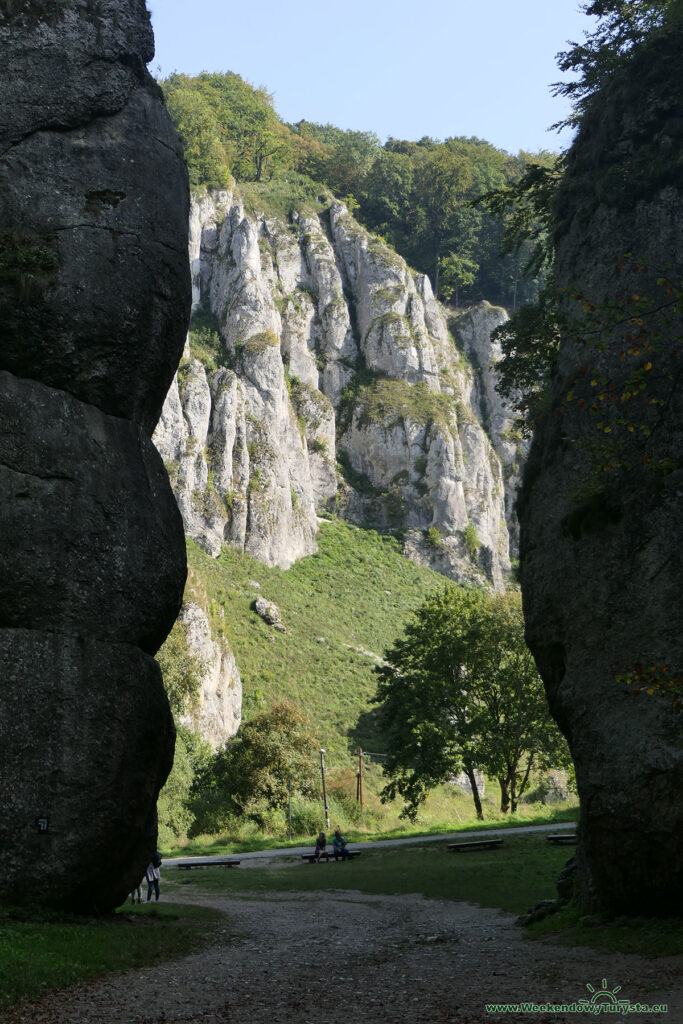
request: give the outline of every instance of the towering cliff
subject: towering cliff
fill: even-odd
[[[683,720],[677,706],[683,675],[683,564],[683,394],[680,387],[681,257],[683,250],[683,191],[680,173],[683,145],[680,67],[683,27],[680,21],[636,48],[623,69],[593,98],[571,151],[557,206],[557,269],[567,327],[562,341],[550,414],[535,435],[520,502],[522,581],[528,638],[545,682],[552,711],[567,736],[575,762],[581,808],[578,866],[582,906],[667,914],[683,911],[683,801]]]
[[[183,348],[190,303],[187,245],[188,189],[182,155],[159,93],[144,64],[153,57],[153,37],[144,0],[12,1],[0,12],[0,238],[0,620],[0,846],[4,854],[0,893],[9,903],[36,902],[80,910],[113,908],[140,878],[156,839],[156,798],[172,763],[174,728],[154,655],[178,613],[185,576],[183,530],[166,474],[150,437]]]
[[[200,345],[189,350],[167,398],[155,439],[169,470],[187,532],[216,556],[224,543],[236,544],[270,565],[286,566],[316,548],[316,508],[326,505],[356,523],[404,533],[406,554],[454,578],[501,586],[509,563],[503,472],[499,458],[481,424],[482,407],[488,410],[494,444],[513,467],[515,444],[508,452],[511,421],[491,399],[490,332],[505,314],[485,304],[455,326],[458,348],[425,276],[413,274],[400,256],[357,224],[344,205],[324,195],[316,203],[295,203],[289,216],[270,211],[262,196],[245,201],[237,189],[203,195],[192,204],[190,239],[194,305],[206,324],[209,311],[218,333],[210,353]],[[474,371],[464,352],[480,357],[480,372]]]

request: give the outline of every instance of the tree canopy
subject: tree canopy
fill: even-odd
[[[517,182],[492,190],[482,199],[486,208],[504,224],[503,252],[528,251],[527,271],[541,280],[537,295],[513,313],[508,323],[497,329],[496,336],[503,348],[503,359],[499,366],[500,379],[497,389],[521,410],[520,426],[529,434],[547,406],[552,371],[559,349],[559,336],[596,335],[596,329],[615,319],[610,309],[596,311],[592,297],[578,296],[571,312],[566,301],[560,304],[554,276],[554,247],[557,236],[566,226],[560,199],[568,175],[567,154],[552,162],[530,159]],[[595,0],[582,6],[587,14],[599,18],[594,30],[557,57],[560,70],[575,72],[576,78],[555,86],[556,93],[568,96],[573,100],[572,112],[565,123],[580,130],[590,121],[597,92],[614,80],[615,72],[635,59],[652,39],[683,20],[683,0]],[[618,154],[618,172],[604,188],[614,199],[617,188],[633,187],[634,174],[647,195],[657,190],[652,153],[648,154],[645,168],[632,161],[635,173],[627,173],[628,163]],[[676,175],[675,164],[670,154],[661,163],[667,175]],[[598,170],[593,152],[585,175],[594,178]],[[672,268],[656,268],[663,278],[673,278]],[[576,186],[583,196],[586,191],[581,180]],[[616,253],[614,259],[625,258],[631,254]],[[631,195],[630,205],[643,196]]]
[[[263,88],[254,88],[231,71],[224,74],[204,72],[197,76],[174,74],[161,82],[169,111],[182,141],[192,186],[223,187],[232,179],[261,181],[281,168],[291,166],[291,140],[289,132],[279,119],[273,107],[272,96]]]
[[[319,784],[317,755],[319,744],[309,731],[309,723],[306,715],[288,701],[282,701],[257,715],[241,726],[236,736],[214,755],[196,779],[194,809],[197,819],[193,833],[218,831],[232,816],[247,817],[262,825],[266,811],[287,806],[290,781],[293,791],[309,796],[317,793]]]
[[[379,722],[388,739],[385,772],[391,780],[383,791],[384,799],[403,798],[406,816],[414,817],[430,789],[464,771],[470,780],[478,815],[483,817],[476,777],[477,769],[500,782],[502,811],[513,810],[529,784],[532,769],[569,766],[569,754],[564,740],[551,718],[542,683],[531,654],[525,643],[521,600],[518,594],[494,595],[451,585],[429,596],[406,627],[404,634],[385,655],[385,664],[376,669],[380,679],[375,701],[379,706]]]
[[[592,0],[581,5],[584,12],[599,19],[595,30],[587,35],[581,43],[572,43],[570,49],[558,54],[558,68],[564,72],[576,72],[578,77],[555,85],[555,94],[567,96],[573,100],[573,110],[565,123],[575,126],[580,124],[590,99],[629,57],[634,48],[673,19],[683,14],[683,3],[679,0]]]
[[[483,299],[513,307],[536,296],[543,280],[541,271],[524,274],[524,259],[511,250],[501,254],[503,227],[499,215],[475,204],[478,197],[516,182],[533,157],[524,153],[513,156],[478,138],[453,137],[442,141],[425,137],[416,142],[391,138],[383,145],[374,132],[346,130],[305,120],[285,125],[275,112],[270,94],[263,88],[255,88],[233,72],[194,75],[174,74],[161,81],[169,111],[182,140],[192,187],[227,187],[233,179],[243,182],[291,181],[299,175],[348,202],[363,225],[384,237],[416,269],[430,276],[435,290],[442,298],[471,303]],[[552,155],[540,153],[537,160],[552,159]]]

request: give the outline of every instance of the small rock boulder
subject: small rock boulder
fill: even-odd
[[[281,623],[281,614],[277,605],[260,596],[253,602],[253,607],[257,614],[268,624],[274,626]]]

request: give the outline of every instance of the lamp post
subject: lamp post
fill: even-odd
[[[327,800],[325,773],[325,749],[320,747],[322,784],[323,792],[323,798],[325,815],[326,827],[328,830],[330,827],[329,810]]]

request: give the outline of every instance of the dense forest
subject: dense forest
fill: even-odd
[[[225,187],[232,182],[287,183],[301,195],[314,197],[325,188],[346,201],[359,220],[369,229],[385,238],[414,268],[429,275],[438,297],[457,306],[485,299],[513,310],[536,298],[543,283],[543,271],[526,271],[536,242],[525,241],[518,247],[505,247],[507,213],[491,211],[478,200],[489,192],[510,188],[520,181],[531,164],[552,168],[557,157],[550,152],[509,154],[478,138],[451,137],[441,141],[426,137],[414,142],[391,138],[383,145],[375,133],[349,130],[303,121],[285,125],[277,115],[270,94],[263,88],[254,88],[235,73],[174,74],[161,82],[169,109],[184,146],[192,188]]]

